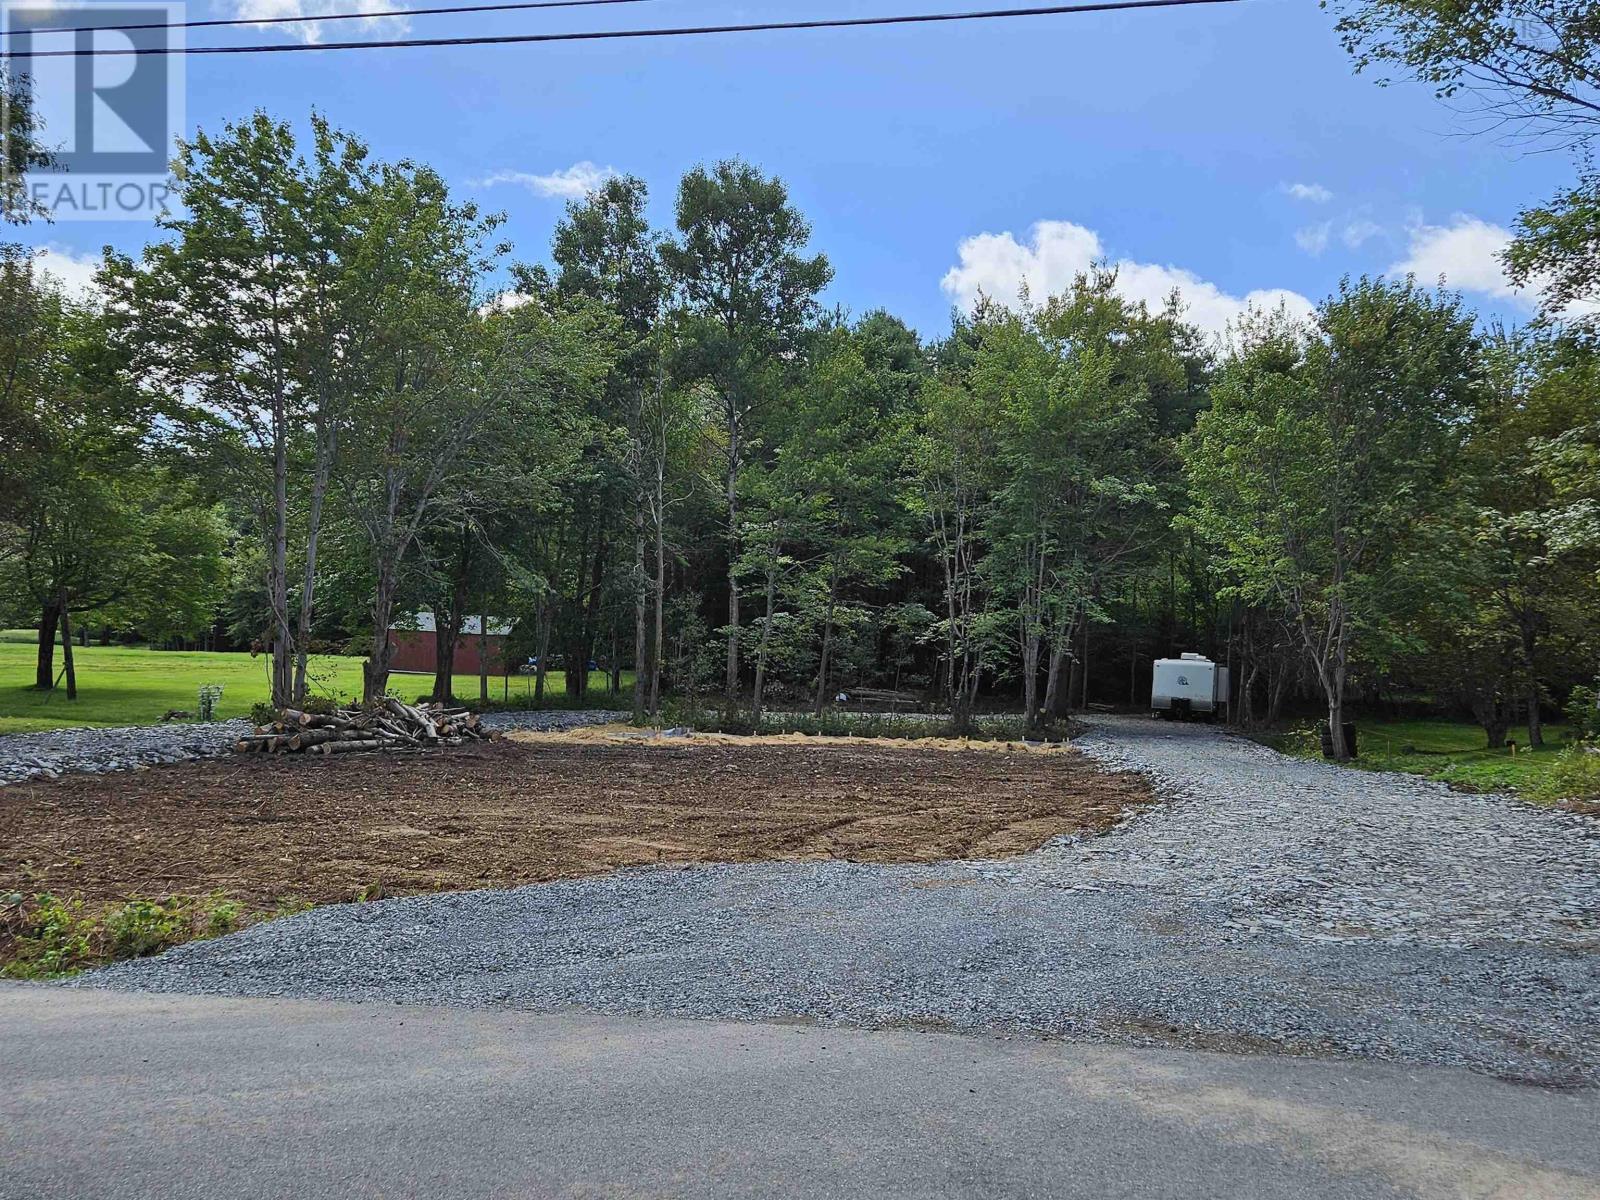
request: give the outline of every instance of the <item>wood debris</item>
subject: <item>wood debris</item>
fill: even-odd
[[[493,733],[480,725],[479,715],[464,708],[426,702],[413,706],[389,697],[380,706],[350,706],[324,715],[286,708],[279,711],[275,721],[238,740],[234,748],[237,753],[318,753],[325,754],[457,744],[469,741],[489,741]]]

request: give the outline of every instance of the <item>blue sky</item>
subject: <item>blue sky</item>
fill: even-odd
[[[951,308],[977,292],[1049,291],[1094,256],[1119,262],[1129,293],[1149,297],[1181,284],[1200,323],[1217,329],[1248,300],[1319,300],[1346,274],[1414,267],[1428,283],[1444,272],[1486,316],[1524,319],[1532,303],[1507,291],[1492,254],[1522,206],[1548,197],[1572,171],[1561,154],[1532,155],[1464,132],[1464,123],[1422,88],[1355,77],[1326,13],[1309,0],[1252,0],[1232,5],[911,27],[549,45],[188,58],[187,125],[213,129],[256,108],[301,122],[313,104],[382,154],[427,160],[460,190],[507,214],[518,257],[542,260],[575,164],[638,174],[650,184],[656,221],[667,226],[677,177],[693,164],[738,154],[783,177],[836,270],[827,299],[857,313],[883,306],[930,335],[945,330]],[[817,0],[738,6],[703,0],[660,0],[612,8],[410,19],[412,36],[728,22],[960,8],[951,0]],[[132,250],[153,235],[147,224],[67,222],[24,231],[67,276],[106,242]],[[191,16],[348,10],[352,0],[226,0],[189,6]],[[197,31],[190,41],[290,41],[282,28]],[[324,40],[380,33],[347,21],[322,28]]]

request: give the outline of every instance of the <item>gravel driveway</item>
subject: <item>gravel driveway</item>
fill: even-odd
[[[1054,843],[1019,859],[920,866],[872,866],[840,862],[636,870],[547,885],[324,908],[81,977],[74,986],[379,1000],[628,1014],[803,1020],[874,1027],[921,1026],[1453,1064],[1542,1083],[1600,1082],[1600,825],[1505,798],[1463,795],[1424,781],[1297,761],[1205,728],[1100,717],[1078,744],[1102,762],[1151,772],[1173,803],[1148,810],[1099,840]]]

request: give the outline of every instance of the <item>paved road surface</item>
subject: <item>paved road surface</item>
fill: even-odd
[[[1450,1069],[1131,1049],[955,1035],[293,1001],[82,992],[0,984],[0,1196],[3,1200],[382,1197],[674,1196],[917,1197],[1201,1198],[1586,1200],[1600,1197],[1600,1095],[1530,1087]]]

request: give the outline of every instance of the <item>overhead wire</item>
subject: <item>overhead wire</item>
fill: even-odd
[[[271,26],[329,21],[361,20],[430,15],[575,8],[656,2],[653,0],[517,0],[513,2],[341,12],[319,15],[304,15],[273,17],[200,19],[175,22],[151,22],[82,26],[55,26],[0,29],[0,35],[88,33],[107,31],[131,31],[169,28],[182,29],[234,26]]]
[[[14,56],[26,58],[294,53],[299,52],[530,44],[679,37],[975,21],[1241,3],[1245,0],[1099,0],[1101,2],[955,12],[678,27],[548,33],[255,45],[87,47],[53,50],[31,50]]]

